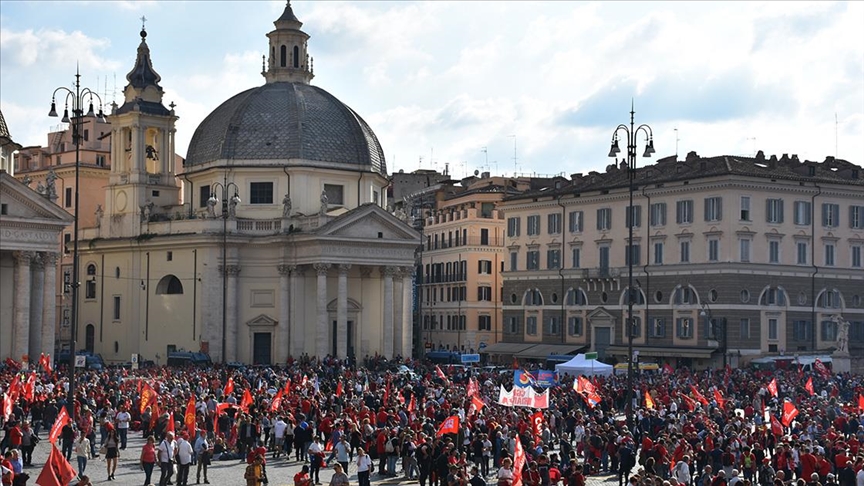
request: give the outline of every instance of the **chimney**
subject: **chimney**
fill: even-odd
[[[776,156],[777,155],[772,155],[769,160],[767,166],[772,169],[777,167],[778,160]]]
[[[699,159],[699,157],[696,151],[689,151],[687,155],[685,160],[687,161],[685,162],[690,162]]]
[[[757,163],[764,163],[765,157],[764,152],[761,150],[759,150],[756,154],[755,159]]]

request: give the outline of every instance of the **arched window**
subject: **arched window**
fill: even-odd
[[[633,305],[645,305],[645,296],[642,290],[636,287],[633,292]],[[628,288],[625,288],[621,295],[620,303],[625,306],[628,305],[628,298],[627,294],[628,292]]]
[[[87,276],[95,276],[96,274],[96,268],[95,264],[92,264],[92,263],[87,265],[86,272]]]
[[[530,289],[525,292],[524,298],[524,305],[529,306],[539,306],[543,305],[543,298],[541,292],[537,289]]]
[[[817,299],[817,307],[825,309],[837,309],[841,307],[841,296],[840,292],[836,289],[832,289],[830,290],[826,290],[821,293]]]
[[[162,295],[166,294],[170,295],[179,294],[183,294],[183,287],[181,282],[175,275],[167,275],[161,279],[157,285],[156,290],[156,295]]]
[[[271,68],[273,67],[273,63],[275,63],[276,55],[275,46],[271,47],[271,54],[269,62]]]
[[[691,305],[698,304],[698,297],[695,291],[692,287],[688,286],[679,286],[674,290],[673,295],[673,300],[674,304],[679,305]]]
[[[295,68],[299,68],[299,48],[298,46],[294,46],[293,51],[293,67]]]
[[[280,67],[286,67],[287,63],[287,49],[285,45],[280,46]]]
[[[567,306],[582,306],[587,305],[587,297],[585,293],[581,288],[577,289],[572,289],[572,288],[568,290],[565,298],[565,302]]]
[[[760,299],[760,305],[765,306],[786,306],[786,297],[785,292],[782,288],[776,287],[769,287],[764,290]]]

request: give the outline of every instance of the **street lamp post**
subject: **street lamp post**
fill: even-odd
[[[627,402],[626,411],[628,427],[632,432],[634,425],[634,405],[633,376],[634,372],[633,359],[633,306],[634,302],[633,275],[633,269],[634,257],[639,254],[633,250],[633,231],[635,214],[633,207],[637,135],[641,132],[645,135],[646,143],[643,157],[650,157],[655,151],[653,144],[653,130],[646,123],[635,127],[635,110],[631,102],[630,125],[620,124],[614,129],[609,157],[615,158],[620,151],[618,143],[619,132],[626,134],[629,201],[628,242],[626,248],[628,271],[628,284],[627,301],[628,311],[626,323],[627,328],[628,346]]]
[[[96,116],[100,121],[105,121],[101,97],[95,92],[86,87],[82,88],[80,84],[80,73],[76,69],[74,90],[62,86],[55,89],[53,93],[49,117],[57,117],[56,104],[56,96],[58,92],[65,95],[65,105],[62,122],[69,123],[72,130],[72,140],[75,147],[74,225],[73,230],[73,264],[71,290],[72,296],[72,305],[70,321],[70,352],[68,376],[69,380],[67,399],[67,413],[73,421],[75,417],[75,371],[77,320],[79,277],[78,235],[79,223],[79,193],[81,128],[83,121],[84,113],[83,109],[85,97],[89,103],[88,117]],[[94,114],[93,97],[99,101],[99,112]],[[69,108],[70,102],[72,107],[72,118],[69,117]]]
[[[710,329],[711,335],[709,336],[720,342],[720,350],[722,353],[722,365],[725,370],[727,364],[727,348],[728,344],[727,323],[726,318],[724,318],[718,322],[713,318],[713,314],[710,307],[707,303],[703,303],[700,315],[706,322],[706,329]]]
[[[209,203],[214,206],[219,203],[219,198],[215,197],[218,189],[220,191],[222,204],[221,211],[221,216],[223,224],[222,233],[222,307],[221,362],[226,364],[227,348],[227,343],[226,339],[227,331],[227,277],[228,273],[227,254],[227,221],[229,217],[234,217],[233,209],[241,202],[238,192],[238,186],[233,182],[228,182],[226,172],[223,183],[215,182],[211,185]],[[232,185],[234,189],[234,195],[229,197],[229,192]]]

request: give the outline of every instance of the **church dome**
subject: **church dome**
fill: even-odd
[[[231,160],[237,165],[243,165],[243,160],[257,161],[299,159],[312,162],[321,162],[323,167],[333,168],[335,164],[350,166],[352,170],[371,170],[387,176],[384,153],[376,136],[366,122],[354,111],[323,89],[301,82],[286,82],[272,82],[240,93],[229,99],[213,111],[197,128],[190,142],[185,165],[194,166],[218,160]]]

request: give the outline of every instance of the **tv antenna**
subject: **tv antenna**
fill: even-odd
[[[675,136],[675,152],[676,160],[679,152],[679,144],[680,140],[679,135],[679,130],[676,126],[676,128],[674,128]]]
[[[513,138],[514,142],[513,156],[514,168],[514,175],[519,173],[518,172],[518,168],[517,147],[517,137],[515,134],[513,135],[508,136],[508,138]]]

